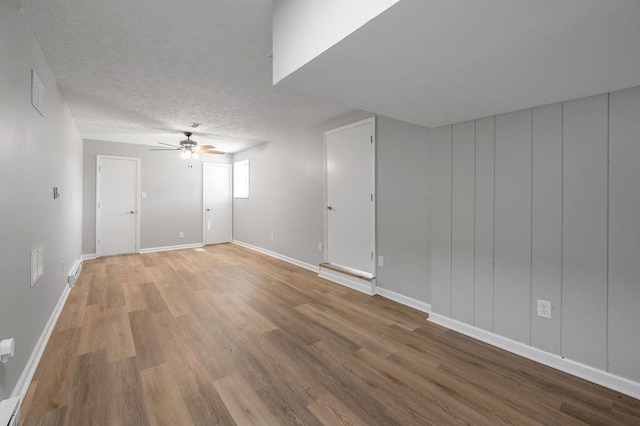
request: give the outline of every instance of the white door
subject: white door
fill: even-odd
[[[98,155],[97,160],[97,174],[96,245],[96,253],[98,257],[111,255],[137,252],[139,238],[138,237],[139,222],[138,218],[139,202],[138,198],[139,188],[139,175],[140,159],[136,158],[105,156]]]
[[[325,133],[326,141],[326,186],[327,208],[327,262],[337,266],[346,267],[373,277],[375,270],[374,258],[375,244],[375,205],[374,201],[375,171],[375,149],[374,138],[375,122],[373,118],[345,126]]]
[[[227,164],[213,164],[203,163],[204,210],[204,241],[206,245],[230,242],[232,231],[232,218],[231,165]]]

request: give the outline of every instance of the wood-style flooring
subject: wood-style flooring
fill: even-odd
[[[25,425],[382,425],[515,424],[519,425],[640,424],[640,401],[538,364],[425,321],[427,315],[378,296],[371,297],[318,278],[316,274],[235,245],[227,244],[197,249],[103,258],[85,262],[81,277],[72,290],[43,355],[24,402],[21,423]]]

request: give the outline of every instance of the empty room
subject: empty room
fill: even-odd
[[[640,425],[640,2],[633,0],[348,0],[189,0],[185,1],[1,0],[0,15],[0,425],[499,425]]]

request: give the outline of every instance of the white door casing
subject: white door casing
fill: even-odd
[[[375,277],[375,121],[374,117],[329,131],[325,132],[326,205],[325,262],[347,268],[366,276]]]
[[[136,253],[139,249],[140,173],[140,159],[138,158],[98,155],[96,173],[96,257],[128,253]]]
[[[203,227],[203,240],[205,245],[230,242],[232,237],[232,170],[230,164],[223,164],[203,163],[203,205],[204,209],[203,216],[204,220]]]

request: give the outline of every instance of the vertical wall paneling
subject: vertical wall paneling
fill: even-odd
[[[452,129],[452,217],[452,243],[451,294],[452,318],[473,325],[474,317],[474,252],[475,182],[475,122],[472,121],[454,125]]]
[[[562,104],[556,104],[533,109],[532,114],[532,240],[531,315],[531,345],[551,353],[560,354],[561,324],[561,308],[562,240],[561,236],[562,204]],[[537,299],[550,301],[552,305],[552,319],[537,317]]]
[[[604,370],[606,369],[607,325],[607,202],[608,180],[608,94],[564,103],[563,109],[563,227],[562,326],[562,352],[565,357]]]
[[[494,291],[494,331],[501,335],[528,344],[530,343],[531,225],[531,109],[497,116],[495,120],[495,264]]]
[[[475,238],[474,263],[474,325],[489,331],[493,331],[493,306],[494,290],[493,286],[494,274],[493,258],[494,242],[494,163],[495,147],[494,131],[495,121],[493,117],[476,120],[475,129]]]
[[[637,360],[640,354],[640,309],[638,305],[640,298],[640,103],[640,87],[615,93],[610,94],[609,161],[609,239],[608,348],[609,372],[640,382],[640,365]]]
[[[431,219],[431,284],[432,310],[440,315],[451,316],[451,186],[452,162],[451,125],[431,130],[431,134],[429,150],[429,165],[431,172],[430,190],[432,199],[430,221]]]

